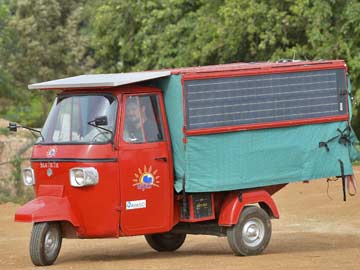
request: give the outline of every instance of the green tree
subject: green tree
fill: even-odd
[[[0,64],[12,77],[12,86],[18,94],[15,101],[6,108],[6,116],[12,120],[19,121],[38,126],[42,124],[54,96],[54,92],[34,92],[30,94],[26,89],[28,84],[85,73],[92,64],[87,43],[86,36],[81,34],[81,28],[87,23],[85,18],[82,14],[82,7],[85,1],[67,0],[18,0],[12,6],[13,14],[6,25],[6,29],[10,34],[8,39],[3,42],[4,57],[0,60]]]
[[[4,44],[7,37],[6,32],[6,26],[9,20],[10,14],[8,3],[2,0],[0,0],[0,55],[4,55]],[[3,66],[0,61],[0,99],[3,99],[8,96],[9,82],[10,80],[9,75]],[[0,103],[1,105],[1,100]]]
[[[239,0],[139,0],[135,1],[115,0],[18,0],[14,2],[9,0],[0,0],[0,94],[3,98],[8,117],[37,125],[41,125],[53,95],[49,92],[36,93],[29,95],[25,88],[28,83],[37,82],[91,72],[120,72],[237,62],[276,61],[280,59],[302,59],[307,60],[330,59],[345,59],[349,66],[354,89],[360,87],[360,19],[358,15],[360,11],[360,2],[356,0],[295,0],[261,0],[257,1]],[[359,106],[355,106],[354,124],[358,123],[358,114]],[[355,92],[356,99],[360,102],[360,91]]]
[[[93,10],[94,16],[94,20],[91,25],[93,31],[92,42],[99,71],[116,72],[132,70],[141,70],[180,66],[190,62],[183,58],[187,51],[183,50],[188,45],[190,36],[195,23],[194,13],[201,5],[200,1],[182,0],[175,0],[163,1],[159,0],[141,1],[132,1],[128,2],[120,0],[110,0],[108,1],[103,1]]]
[[[102,72],[116,72],[132,70],[139,70],[238,62],[277,61],[281,59],[301,59],[308,60],[331,59],[345,59],[349,65],[351,78],[356,90],[360,85],[360,34],[359,1],[325,0],[299,0],[295,1],[289,0],[280,1],[274,0],[251,1],[245,0],[216,0],[212,1],[170,0],[134,1],[108,0],[100,2],[93,10],[92,35],[92,45],[94,49],[98,70]],[[357,126],[359,106],[355,106],[354,124]],[[360,91],[356,91],[356,99],[360,102]]]

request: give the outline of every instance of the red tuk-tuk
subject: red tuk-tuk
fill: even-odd
[[[52,265],[57,258],[63,238],[114,238],[126,236],[144,235],[149,245],[157,251],[174,251],[182,245],[188,233],[227,236],[230,246],[236,255],[253,255],[261,253],[269,243],[271,235],[271,218],[279,218],[279,214],[271,195],[290,182],[340,175],[344,180],[352,175],[350,151],[355,141],[350,124],[351,109],[348,97],[349,83],[346,76],[346,64],[342,61],[321,61],[315,62],[236,64],[133,73],[85,75],[30,85],[29,89],[62,90],[56,99],[32,152],[31,167],[23,170],[24,185],[34,185],[36,198],[18,209],[15,216],[16,221],[33,223],[30,245],[30,255],[34,265]],[[14,131],[21,126],[11,123],[9,128]]]

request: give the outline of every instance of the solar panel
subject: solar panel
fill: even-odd
[[[113,87],[123,85],[131,84],[144,81],[155,79],[163,77],[170,76],[172,72],[164,70],[165,71],[154,71],[136,72],[126,73],[104,74],[93,74],[83,75],[56,80],[48,81],[29,85],[28,88],[31,89],[70,89],[79,88],[83,90],[88,90],[85,88],[94,87]]]
[[[208,79],[186,80],[184,86],[186,109],[186,128],[190,130],[228,126],[275,122],[291,120],[316,118],[343,115],[347,114],[346,102],[347,95],[344,69],[334,69],[332,70],[311,71],[288,73],[258,75]]]

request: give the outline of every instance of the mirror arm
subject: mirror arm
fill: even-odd
[[[15,128],[15,130],[12,130],[16,132],[17,130],[17,128],[23,128],[28,130],[32,132],[38,133],[41,137],[43,140],[44,142],[45,140],[41,132],[42,131],[40,131],[36,129],[21,125],[17,125],[16,123],[9,123],[9,127],[8,125],[9,130],[11,130],[11,128]]]

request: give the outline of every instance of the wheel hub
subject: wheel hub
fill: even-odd
[[[263,241],[265,233],[265,227],[263,223],[260,219],[256,218],[251,218],[244,224],[242,232],[242,237],[244,241],[248,246],[253,247],[257,246],[258,245]]]
[[[53,254],[56,250],[58,246],[59,242],[59,237],[56,229],[52,228],[46,233],[45,237],[44,246],[45,250],[45,254],[49,256]]]

